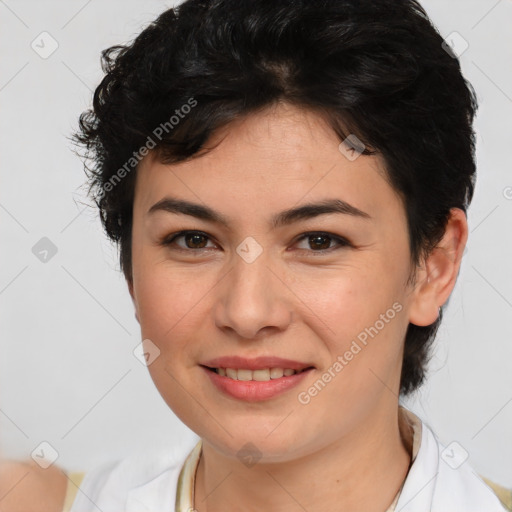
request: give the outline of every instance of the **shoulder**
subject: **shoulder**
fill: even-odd
[[[484,506],[486,511],[504,512],[510,510],[510,503],[503,499],[505,489],[498,486],[485,479],[467,462],[455,470],[443,462],[440,465],[439,477],[437,485],[437,498],[443,497],[443,502],[455,506],[456,503],[463,502],[468,510],[475,511],[481,510]],[[497,491],[501,488],[501,494]]]
[[[85,473],[85,476],[71,508],[71,512],[84,512],[97,511],[97,506],[104,512],[138,509],[144,504],[143,510],[159,509],[162,501],[175,499],[176,485],[183,462],[198,440],[197,436],[178,444],[155,446],[150,449],[137,450],[130,453],[123,458],[107,462]]]
[[[0,493],[2,512],[38,512],[42,511],[53,512],[61,512],[64,503],[68,480],[64,471],[55,465],[44,469],[32,461],[2,460],[0,464]]]
[[[477,511],[484,510],[491,512],[506,512],[505,504],[501,500],[494,487],[488,485],[477,472],[467,459],[469,454],[458,443],[452,442],[447,447],[435,437],[439,445],[439,459],[438,474],[434,499],[434,510],[446,507],[451,510]]]
[[[459,443],[453,441],[446,446],[442,443],[430,425],[410,411],[406,411],[408,417],[414,420],[415,429],[415,439],[419,445],[417,456],[410,468],[397,507],[405,512],[422,512],[427,509],[436,512],[483,512],[506,512],[506,509],[493,488],[483,481],[468,461],[469,455]]]

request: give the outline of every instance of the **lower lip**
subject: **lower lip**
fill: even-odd
[[[269,399],[284,393],[299,384],[313,369],[313,368],[292,375],[266,381],[245,381],[235,380],[228,377],[219,375],[216,371],[210,370],[203,366],[204,371],[206,372],[213,383],[219,390],[232,397],[242,400],[253,402]]]

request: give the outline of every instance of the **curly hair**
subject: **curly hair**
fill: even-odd
[[[466,211],[473,195],[476,172],[473,121],[478,106],[475,91],[462,75],[459,63],[417,0],[188,0],[162,13],[129,44],[112,46],[102,52],[101,64],[104,76],[94,93],[92,108],[82,112],[73,141],[85,149],[84,159],[90,194],[98,208],[106,235],[120,247],[120,266],[127,280],[132,282],[131,239],[134,186],[138,162],[151,150],[162,163],[174,163],[201,156],[204,142],[218,129],[237,119],[283,101],[319,113],[342,141],[352,133],[366,146],[364,154],[381,154],[385,163],[387,180],[402,199],[406,212],[411,262],[414,268],[442,239],[452,206]],[[405,340],[400,391],[404,397],[417,389],[425,380],[431,345],[442,319],[442,309],[439,318],[429,326],[408,325]]]

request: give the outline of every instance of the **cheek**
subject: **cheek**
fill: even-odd
[[[171,269],[163,262],[148,262],[140,266],[134,274],[136,285],[140,326],[143,338],[149,338],[163,351],[178,351],[181,345],[185,345],[192,334],[197,332],[198,327],[204,320],[204,311],[208,296],[216,284],[211,273],[194,271],[176,267]]]
[[[191,273],[182,270],[164,271],[163,265],[152,263],[141,268],[137,275],[137,297],[142,339],[150,339],[160,350],[159,356],[148,366],[149,374],[163,399],[178,417],[186,424],[193,423],[194,418],[201,415],[201,411],[195,410],[190,398],[194,391],[194,385],[190,378],[190,370],[195,371],[197,354],[194,347],[194,339],[199,331],[199,327],[204,320],[204,304],[201,300],[212,286],[202,286],[204,281]]]
[[[338,356],[342,358],[343,372],[347,378],[343,380],[351,390],[364,388],[378,384],[378,377],[382,376],[382,381],[387,382],[401,360],[402,341],[407,324],[404,314],[404,307],[400,290],[400,276],[385,275],[379,265],[376,264],[366,270],[359,269],[327,280],[321,285],[304,287],[301,297],[308,306],[315,314],[311,321],[317,336],[324,340],[332,363],[339,361]]]
[[[304,302],[325,324],[327,330],[341,338],[345,338],[349,335],[353,335],[379,318],[379,314],[385,312],[394,303],[392,284],[377,268],[375,263],[366,267],[361,266],[334,270],[330,273],[326,272],[317,279],[303,279],[297,294]]]

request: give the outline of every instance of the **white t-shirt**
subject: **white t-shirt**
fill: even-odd
[[[86,474],[69,512],[192,512],[194,480],[202,443],[200,438],[195,435],[190,442],[165,450],[136,452],[121,460],[105,464]],[[484,482],[464,459],[461,447],[456,445],[443,446],[430,428],[414,413],[400,406],[399,415],[401,432],[407,422],[413,428],[412,464],[404,483],[387,512],[507,512],[493,490]]]

